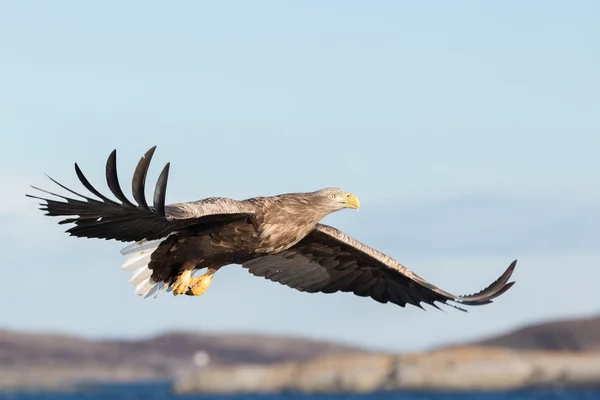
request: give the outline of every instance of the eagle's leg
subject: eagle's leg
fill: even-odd
[[[189,290],[186,293],[186,295],[193,296],[199,296],[205,293],[211,283],[213,277],[217,269],[213,268],[208,268],[205,274],[201,276],[191,278]]]

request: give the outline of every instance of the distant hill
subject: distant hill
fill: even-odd
[[[357,348],[325,341],[298,338],[261,335],[229,334],[207,334],[176,332],[138,340],[90,340],[64,335],[27,333],[4,330],[0,330],[0,366],[43,362],[55,365],[77,365],[88,362],[103,364],[143,363],[147,365],[154,365],[161,369],[170,364],[185,364],[191,362],[193,354],[197,352],[206,352],[210,354],[211,363],[227,364],[244,363],[270,363],[284,361],[303,361],[322,354],[356,352],[363,351]]]
[[[490,346],[522,350],[541,350],[564,351],[583,352],[600,351],[600,316],[581,319],[569,319],[538,324],[529,326],[504,334],[493,337],[474,343],[468,343],[486,346]]]

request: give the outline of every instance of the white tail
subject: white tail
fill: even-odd
[[[133,272],[129,281],[135,286],[135,293],[144,298],[146,298],[156,293],[155,298],[162,294],[165,290],[170,291],[170,287],[163,282],[156,282],[151,279],[152,271],[148,266],[151,260],[152,254],[166,238],[149,241],[142,241],[129,245],[121,250],[121,254],[125,256],[126,260],[121,267],[122,269]]]

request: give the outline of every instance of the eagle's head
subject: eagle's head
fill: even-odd
[[[352,193],[344,191],[338,188],[328,187],[313,193],[318,200],[319,206],[329,210],[329,212],[339,211],[345,208],[359,209],[360,205],[360,202],[356,195]]]

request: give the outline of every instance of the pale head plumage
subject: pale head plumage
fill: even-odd
[[[342,189],[334,187],[328,187],[312,193],[313,194],[316,202],[320,207],[328,209],[332,212],[341,210],[345,208],[358,209],[360,206],[360,202],[356,195],[352,193],[343,191]]]

